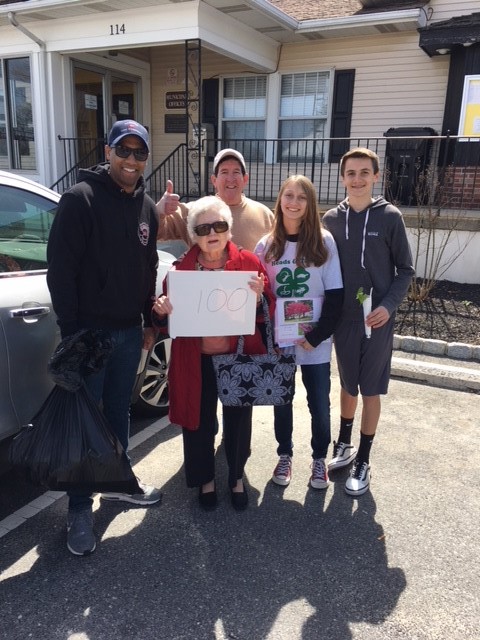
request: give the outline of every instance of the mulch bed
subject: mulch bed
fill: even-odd
[[[399,335],[442,340],[449,342],[457,342],[475,345],[480,345],[480,285],[456,283],[444,280],[436,283],[428,299],[423,302],[416,302],[405,299],[397,312],[395,328],[395,333]]]

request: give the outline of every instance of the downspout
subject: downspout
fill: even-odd
[[[8,12],[7,15],[9,21],[12,26],[16,28],[29,38],[35,42],[44,52],[46,47],[44,42],[34,34],[18,22],[17,18],[13,12]]]

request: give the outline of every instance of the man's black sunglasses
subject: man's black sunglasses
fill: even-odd
[[[113,147],[116,155],[120,158],[126,159],[133,153],[135,160],[142,162],[147,160],[149,153],[146,148],[137,149],[133,149],[122,145],[117,145]]]
[[[197,225],[199,226],[194,227],[194,231],[197,236],[205,236],[209,235],[212,229],[217,233],[221,233],[226,232],[229,228],[228,222],[224,221],[216,221],[212,223],[208,223]]]

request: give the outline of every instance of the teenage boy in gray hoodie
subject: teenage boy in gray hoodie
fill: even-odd
[[[340,172],[348,197],[335,208],[326,212],[322,220],[326,229],[332,233],[338,247],[345,292],[341,319],[334,334],[335,347],[341,385],[340,406],[340,433],[334,445],[333,457],[328,466],[330,472],[354,462],[344,490],[350,495],[359,496],[366,492],[370,484],[370,452],[381,412],[380,394],[387,394],[391,366],[395,313],[406,293],[414,273],[411,253],[401,212],[381,196],[374,198],[372,193],[379,176],[379,157],[367,148],[356,148],[347,152],[340,161]],[[362,396],[362,410],[360,430],[360,443],[358,450],[351,442],[352,430],[359,390]],[[362,294],[371,295],[371,311],[363,318]]]

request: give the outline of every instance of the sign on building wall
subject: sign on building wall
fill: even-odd
[[[85,108],[88,109],[93,110],[97,110],[97,96],[95,95],[85,94],[84,99],[85,97]]]
[[[459,136],[480,137],[480,75],[470,75],[465,77],[459,128]]]
[[[164,114],[164,125],[165,133],[187,133],[188,129],[188,118],[186,114]]]
[[[165,105],[166,109],[186,109],[186,91],[177,91],[175,92],[166,92],[165,98],[166,102]]]

